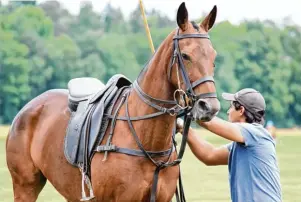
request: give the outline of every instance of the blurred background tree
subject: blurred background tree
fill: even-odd
[[[56,88],[67,88],[67,83],[71,78],[88,76],[97,78],[105,82],[114,74],[121,73],[134,80],[152,55],[149,48],[138,3],[136,8],[126,19],[121,10],[108,4],[101,13],[96,13],[91,2],[82,3],[78,15],[73,15],[57,1],[45,1],[39,4],[34,1],[19,1],[0,6],[0,123],[9,124],[18,111],[30,100],[34,97],[49,89]],[[270,21],[245,21],[237,25],[224,21],[216,24],[210,33],[213,45],[218,53],[216,60],[215,78],[218,96],[224,91],[233,92],[246,87],[252,87],[262,92],[266,99],[268,108],[267,109],[266,119],[272,119],[278,127],[289,127],[301,125],[301,32],[300,27],[284,19],[283,25],[277,25]],[[154,44],[156,48],[177,25],[174,19],[170,19],[157,10],[147,10],[148,21],[152,34]],[[225,119],[228,104],[222,100],[222,109],[219,115]],[[194,21],[200,22],[200,18]]]

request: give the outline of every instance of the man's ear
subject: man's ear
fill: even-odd
[[[243,106],[240,106],[239,113],[240,111],[240,115],[244,115],[245,109]]]

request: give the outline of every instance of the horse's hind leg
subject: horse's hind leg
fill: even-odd
[[[35,202],[38,197],[39,194],[43,188],[46,182],[46,178],[39,172],[29,172],[24,170],[23,173],[13,173],[11,172],[13,183],[14,198],[14,202]]]
[[[7,165],[11,175],[13,184],[14,198],[14,202],[35,202],[40,192],[46,183],[46,179],[37,167],[36,168],[30,154],[30,146],[29,139],[31,139],[28,134],[27,130],[23,128],[23,130],[19,130],[18,134],[11,131],[8,137],[6,147],[6,151]]]

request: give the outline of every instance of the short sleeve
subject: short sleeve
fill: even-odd
[[[233,146],[233,142],[231,142],[225,145],[223,146],[228,149],[229,153],[231,151]]]
[[[259,132],[252,124],[242,123],[237,123],[238,127],[240,128],[241,134],[244,138],[244,145],[247,146],[255,146],[257,143],[260,137]]]

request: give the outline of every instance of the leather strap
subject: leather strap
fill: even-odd
[[[200,34],[185,34],[177,35],[172,38],[175,40],[179,40],[187,38],[203,38],[210,39],[209,35],[208,34],[204,34],[198,33]]]
[[[166,100],[155,98],[154,98],[151,96],[145,93],[144,92],[140,87],[138,84],[137,80],[135,80],[133,84],[135,90],[144,97],[152,101],[158,102],[162,104],[170,104],[175,105],[176,103],[176,101],[172,100]]]
[[[199,85],[208,81],[210,81],[214,83],[214,78],[211,76],[206,76],[204,77],[203,77],[192,83],[192,88],[193,88]]]
[[[96,147],[95,152],[99,152],[100,153],[108,151],[111,152],[121,153],[133,156],[144,157],[145,157],[144,153],[140,150],[125,148],[120,147],[113,145],[108,146],[104,145],[99,145],[101,146]],[[175,151],[175,147],[173,145],[173,147],[167,150],[161,151],[145,151],[152,157],[161,157],[168,156],[171,152]]]

